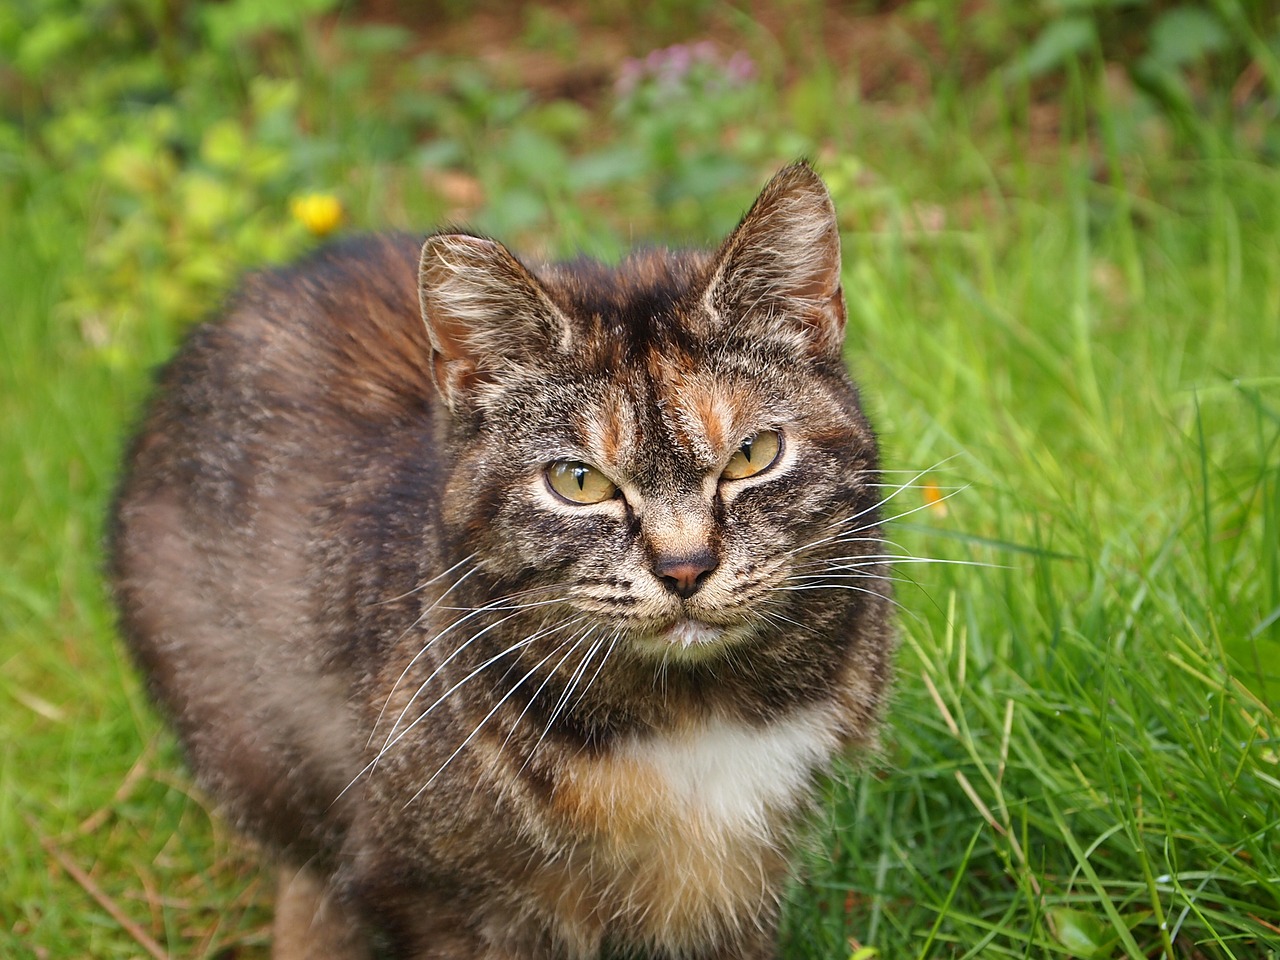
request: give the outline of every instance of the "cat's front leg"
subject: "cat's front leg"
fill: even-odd
[[[343,904],[324,880],[306,868],[280,866],[278,874],[272,953],[273,960],[372,960],[373,954],[366,932],[351,910]]]

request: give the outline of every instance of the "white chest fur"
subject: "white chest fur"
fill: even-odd
[[[786,825],[807,794],[814,771],[825,766],[840,745],[831,705],[795,713],[763,726],[721,719],[625,742],[606,754],[576,758],[562,768],[553,799],[560,820],[577,840],[566,856],[548,864],[541,896],[553,906],[561,937],[588,956],[606,926],[625,928],[642,941],[665,946],[677,953],[728,930],[754,924],[771,906],[786,869]]]
[[[704,829],[717,833],[740,833],[759,836],[767,831],[770,817],[793,807],[806,790],[814,769],[826,765],[837,745],[827,709],[796,713],[763,727],[717,719],[690,729],[633,742],[624,747],[621,753],[652,776],[660,796],[673,804],[672,815],[699,819]]]
[[[575,757],[563,770],[554,797],[560,813],[603,845],[623,855],[669,841],[674,847],[683,840],[725,843],[773,840],[773,830],[803,799],[814,771],[825,766],[840,744],[832,704],[825,704],[792,713],[764,725],[719,718],[625,741],[603,755]]]

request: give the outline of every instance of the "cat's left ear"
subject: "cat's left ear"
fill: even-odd
[[[806,163],[796,163],[775,175],[716,255],[703,301],[719,322],[732,326],[737,334],[786,341],[809,355],[839,356],[844,341],[846,310],[842,292],[840,242],[834,207],[824,183]]]
[[[419,290],[421,310],[433,347],[432,367],[437,388],[451,409],[457,411],[467,404],[476,388],[512,366],[534,361],[552,351],[567,352],[571,339],[568,322],[534,275],[501,244],[490,239],[464,234],[439,234],[427,238],[422,249],[419,270]]]

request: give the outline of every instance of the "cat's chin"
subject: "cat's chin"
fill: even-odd
[[[727,648],[748,638],[753,632],[752,627],[745,625],[724,626],[708,623],[694,619],[682,618],[669,626],[643,634],[636,639],[636,644],[643,652],[667,659],[695,661],[718,655]]]

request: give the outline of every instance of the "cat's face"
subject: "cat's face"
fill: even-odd
[[[850,602],[845,590],[818,588],[834,563],[883,552],[864,528],[874,525],[876,447],[840,358],[845,313],[840,291],[838,235],[826,190],[808,168],[794,166],[777,177],[717,254],[642,254],[609,275],[593,265],[554,267],[535,277],[492,241],[457,235],[434,237],[423,250],[423,310],[433,337],[437,382],[455,417],[456,466],[443,499],[447,527],[455,534],[454,554],[503,584],[528,619],[548,625],[556,642],[587,635],[668,660],[699,660],[754,638],[829,619],[831,606]]]

